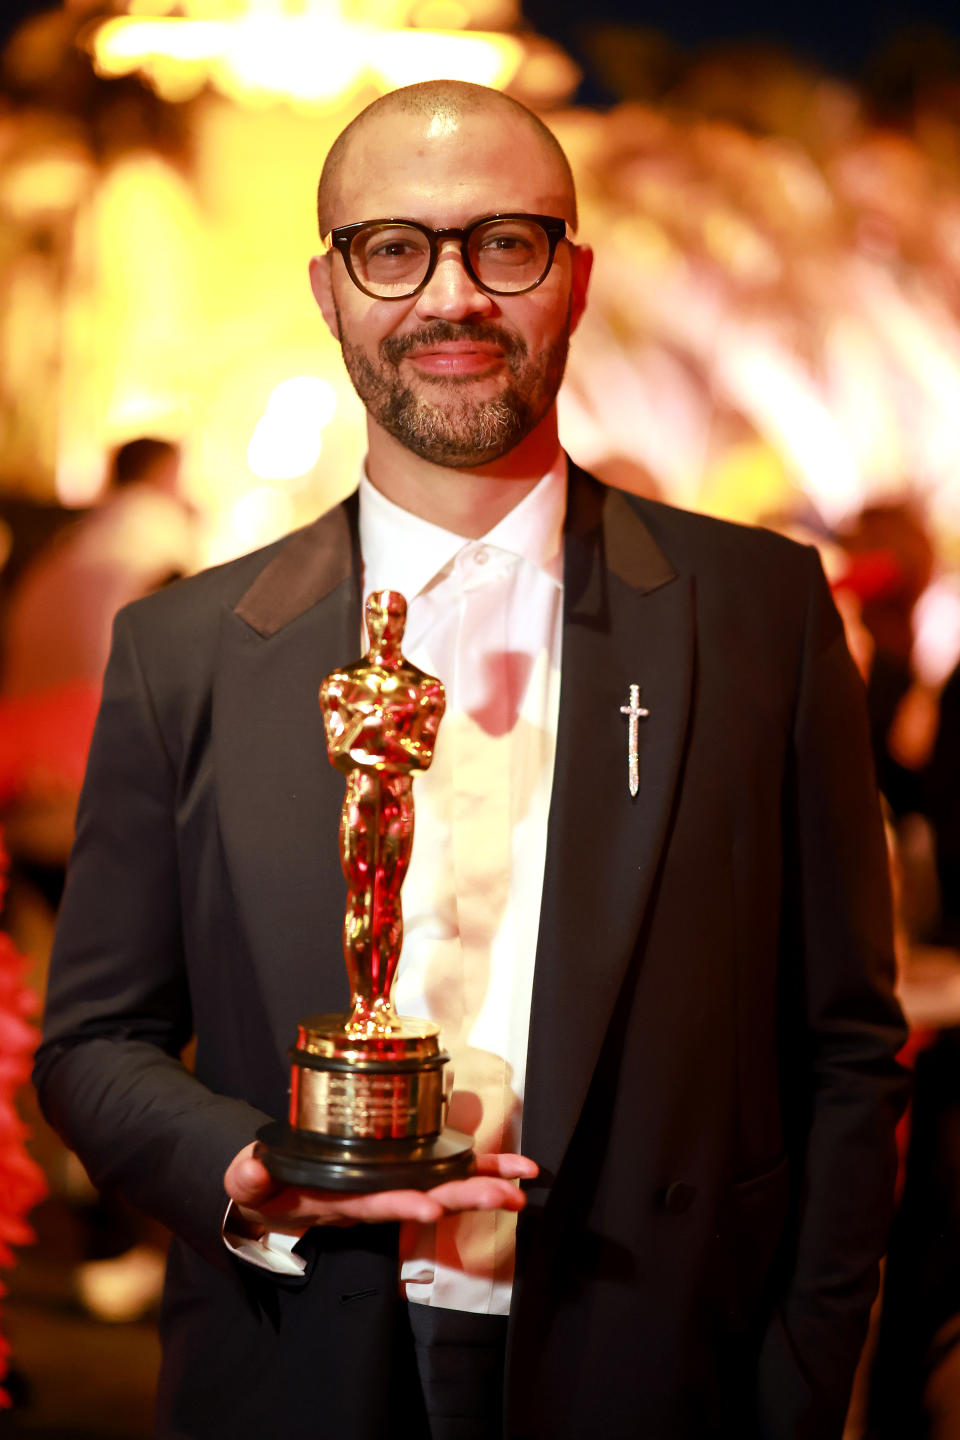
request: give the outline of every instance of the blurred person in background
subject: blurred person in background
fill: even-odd
[[[15,585],[3,621],[0,694],[8,717],[36,728],[33,774],[7,813],[7,834],[12,856],[54,908],[59,903],[83,765],[109,651],[114,617],[122,606],[194,570],[197,557],[196,519],[180,488],[181,452],[176,443],[145,436],[121,445],[111,456],[103,500],[63,530],[31,561]],[[67,769],[59,760],[64,751],[82,758]]]
[[[918,684],[913,662],[914,612],[934,573],[935,547],[922,516],[910,501],[866,506],[840,541],[853,560],[849,584],[859,595],[862,622],[874,644],[867,687],[872,739],[879,785],[895,817],[925,811],[923,771],[928,760],[936,724],[936,704]]]
[[[17,756],[16,781],[2,797],[3,826],[12,862],[11,915],[32,960],[32,980],[42,992],[54,916],[60,901],[78,798],[109,650],[114,616],[122,606],[194,570],[196,561],[196,520],[180,489],[181,453],[178,444],[146,436],[121,445],[110,457],[103,501],[62,530],[38,552],[15,583],[3,621],[0,702],[0,762],[8,754]],[[73,1278],[82,1303],[100,1319],[122,1321],[148,1310],[159,1297],[166,1236],[114,1199],[98,1199],[73,1157],[58,1155],[53,1137],[43,1136],[39,1142],[56,1189],[63,1191],[80,1214],[86,1257]]]
[[[960,1035],[957,991],[960,927],[960,666],[942,687],[915,665],[914,612],[933,571],[933,546],[926,528],[911,504],[869,507],[857,523],[847,566],[834,582],[834,594],[870,697],[878,768],[899,815],[886,803],[902,993],[913,1029],[900,1061],[915,1071],[913,1104],[899,1131],[902,1196],[892,1231],[881,1307],[877,1305],[848,1423],[849,1440],[956,1440],[960,1435],[960,1091]],[[924,839],[926,825],[932,829],[933,849]]]
[[[181,453],[176,443],[144,436],[121,445],[111,456],[106,488],[101,502],[74,524],[62,530],[24,572],[10,601],[3,639],[2,660],[2,694],[13,697],[34,694],[80,680],[99,687],[107,663],[114,615],[123,605],[194,569],[196,561],[196,520],[180,489]]]
[[[949,676],[940,696],[938,729],[927,776],[928,811],[934,831],[935,851],[940,893],[940,926],[943,943],[960,950],[960,664]]]

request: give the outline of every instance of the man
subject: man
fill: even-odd
[[[497,1436],[523,1437],[838,1437],[886,1234],[901,1095],[884,852],[867,749],[862,692],[815,555],[784,540],[605,491],[561,455],[554,407],[569,338],[584,308],[591,254],[571,239],[577,219],[570,170],[554,139],[522,106],[479,87],[439,82],[398,91],[371,105],[333,147],[320,182],[320,228],[329,248],[310,263],[313,290],[368,412],[367,472],[355,497],[286,541],[143,602],[121,616],[83,803],[36,1077],[45,1107],[101,1183],[116,1183],[175,1230],[162,1328],[165,1342],[158,1435]],[[360,651],[361,595],[383,587],[407,596],[406,657],[446,683],[448,706],[431,771],[417,778],[417,840],[404,890],[405,945],[395,996],[399,1012],[438,1018],[457,1070],[450,1122],[474,1133],[481,1173],[428,1193],[350,1197],[277,1189],[250,1148],[258,1125],[285,1112],[286,1048],[302,1015],[346,1008],[336,830],[343,789],[325,757],[316,683]],[[192,1030],[198,1037],[195,1077],[177,1059]]]

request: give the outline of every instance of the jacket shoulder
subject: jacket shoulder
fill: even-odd
[[[280,557],[298,562],[298,542],[307,542],[308,551],[312,546],[311,531],[318,535],[347,533],[349,501],[333,506],[312,522],[251,553],[207,569],[125,606],[115,617],[113,655],[107,673],[108,683],[115,664],[123,674],[131,660],[140,672],[164,729],[179,727],[183,714],[201,714],[211,690],[219,656],[224,614],[237,608],[241,600]]]
[[[278,557],[295,573],[305,550],[309,552],[317,543],[340,544],[351,531],[351,497],[320,514],[315,520],[254,551],[176,582],[164,589],[135,601],[120,612],[121,623],[130,626],[138,641],[151,646],[175,639],[188,641],[192,645],[201,644],[206,636],[217,637],[222,610],[235,608]]]
[[[741,656],[777,657],[790,673],[795,673],[810,623],[815,620],[828,640],[840,635],[842,629],[816,548],[796,541],[768,529],[733,523],[622,492],[607,492],[607,505],[615,493],[617,507],[628,507],[673,570],[675,577],[693,586],[702,641],[712,653],[728,653],[730,637],[736,635]],[[606,528],[621,534],[627,527],[611,517]]]
[[[154,630],[185,625],[191,628],[208,616],[216,617],[223,605],[234,606],[275,555],[300,531],[296,531],[252,552],[178,580],[166,587],[130,603],[120,612],[129,622],[137,633],[149,633]]]
[[[811,567],[820,565],[814,547],[799,542],[767,528],[732,522],[648,499],[619,492],[640,517],[679,570],[699,571],[720,567],[725,570],[732,564],[747,564],[763,572],[775,573],[784,566],[792,577],[803,574],[809,577]]]

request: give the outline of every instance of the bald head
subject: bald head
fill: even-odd
[[[529,140],[531,154],[556,171],[565,203],[562,211],[574,230],[577,223],[575,187],[570,165],[556,137],[532,111],[502,92],[466,82],[439,79],[394,90],[372,102],[342,131],[327,155],[318,186],[318,220],[321,237],[327,234],[335,225],[366,217],[339,215],[338,210],[345,174],[366,139],[384,123],[407,118],[429,134],[454,133],[463,120],[480,118],[507,126]]]

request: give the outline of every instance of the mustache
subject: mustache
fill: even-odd
[[[394,366],[411,352],[437,343],[465,341],[474,341],[496,345],[501,349],[508,360],[514,362],[526,357],[527,347],[522,337],[512,334],[501,327],[491,323],[461,324],[437,320],[407,335],[386,337],[380,344],[380,354],[386,360]]]

